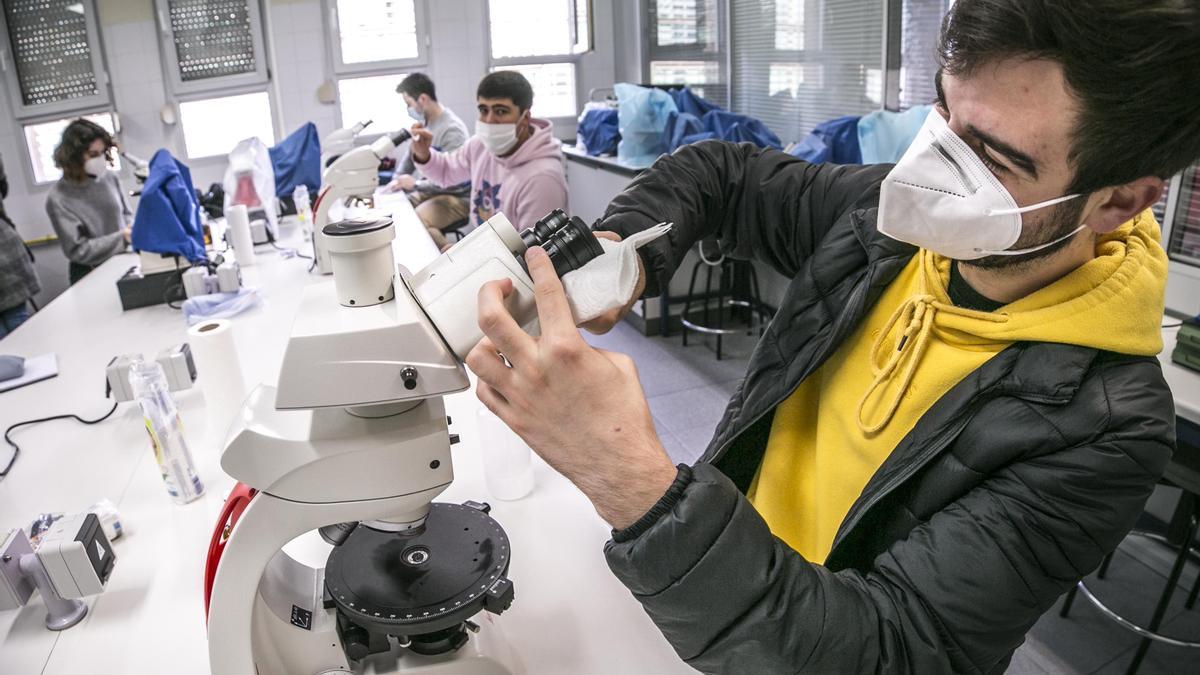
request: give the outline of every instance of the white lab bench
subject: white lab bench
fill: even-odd
[[[77,512],[106,497],[120,510],[126,534],[113,543],[117,561],[104,594],[85,600],[91,609],[82,623],[58,634],[43,628],[45,611],[38,594],[22,610],[0,613],[0,674],[144,673],[200,674],[209,672],[202,583],[208,541],[224,499],[235,482],[219,469],[219,439],[207,437],[204,396],[195,388],[176,396],[206,492],[202,498],[183,507],[172,504],[161,481],[136,403],[121,404],[111,418],[93,427],[60,420],[18,430],[15,437],[22,449],[9,476],[0,480],[0,529],[26,527],[39,512]],[[690,673],[632,596],[609,572],[601,551],[610,532],[581,492],[535,457],[536,487],[531,495],[514,503],[492,500],[484,489],[475,413],[480,406],[472,391],[446,397],[446,408],[462,441],[453,448],[456,480],[438,501],[486,500],[511,540],[515,602],[498,620],[530,674]],[[58,354],[59,376],[0,395],[0,425],[69,411],[91,418],[105,413],[111,404],[103,396],[104,366],[114,354],[152,352],[186,340],[186,325],[180,312],[161,305],[122,313],[114,282],[136,259],[127,253],[108,261],[0,342],[0,352],[31,356],[51,351]],[[277,250],[261,245],[255,265],[244,270],[245,284],[263,289],[267,304],[234,319],[237,346],[248,384],[274,383],[303,286],[332,280],[307,272],[309,260],[282,258]],[[417,270],[437,253],[407,202],[399,198],[378,203],[392,205],[397,231],[397,261]],[[307,247],[285,226],[283,245]],[[7,461],[8,445],[0,445],[0,461]]]

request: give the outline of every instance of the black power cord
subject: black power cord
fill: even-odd
[[[11,433],[15,430],[22,427],[49,421],[64,419],[73,419],[85,425],[95,425],[111,417],[117,408],[118,403],[114,401],[112,407],[101,417],[91,420],[85,419],[75,414],[62,414],[19,422],[8,427],[4,433],[4,439],[13,449],[12,457],[0,472],[0,479],[8,475],[20,452],[18,444],[12,440]]]

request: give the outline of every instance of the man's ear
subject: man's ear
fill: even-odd
[[[1103,234],[1113,231],[1159,200],[1165,189],[1165,181],[1159,177],[1147,176],[1114,188],[1109,188],[1096,194],[1101,200],[1095,207],[1091,215],[1086,218],[1087,225],[1095,232]]]

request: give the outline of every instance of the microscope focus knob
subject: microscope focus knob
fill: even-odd
[[[345,652],[350,659],[357,661],[362,659],[370,654],[370,640],[369,635],[365,629],[355,625],[349,625],[343,631],[341,636],[343,641]]]
[[[404,368],[400,373],[405,389],[412,390],[417,387],[418,372],[416,368],[410,366]]]

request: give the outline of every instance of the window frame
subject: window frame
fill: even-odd
[[[12,111],[22,130],[22,140],[24,126],[75,115],[83,111],[92,114],[102,109],[115,113],[110,91],[110,80],[103,58],[103,46],[101,41],[95,0],[77,0],[85,9],[84,16],[89,48],[89,55],[96,84],[97,93],[89,96],[42,104],[29,105],[24,102],[17,65],[5,13],[0,8],[0,70],[4,73]],[[32,171],[32,159],[28,164]]]
[[[262,7],[259,0],[245,0],[251,26],[251,36],[255,57],[255,68],[252,72],[208,78],[192,81],[183,80],[169,17],[169,0],[154,0],[155,18],[158,28],[160,50],[164,71],[164,81],[168,83],[169,90],[179,101],[206,98],[215,98],[236,93],[251,93],[251,89],[265,90],[270,80]]]
[[[578,52],[573,46],[570,53],[522,57],[504,57],[496,58],[492,56],[491,13],[490,0],[484,0],[482,16],[483,25],[485,64],[485,75],[500,69],[516,66],[570,64],[573,70],[574,88],[573,115],[569,116],[539,117],[550,121],[556,129],[565,124],[573,128],[581,107],[580,61],[584,55],[594,50],[594,28],[595,16],[593,0],[576,0],[588,3],[588,48]],[[578,45],[578,34],[574,0],[562,0],[570,3],[570,20],[568,25],[573,43]]]
[[[693,62],[698,63],[717,62],[719,82],[712,84],[698,84],[693,86],[718,88],[723,91],[726,110],[730,108],[733,92],[732,83],[731,8],[728,0],[715,0],[717,24],[717,50],[708,53],[694,45],[678,45],[660,46],[656,45],[657,24],[651,15],[651,4],[658,0],[639,0],[638,5],[642,37],[641,85],[664,85],[681,83],[658,83],[651,80],[651,64],[656,61]]]
[[[418,56],[410,59],[393,59],[363,63],[347,63],[343,62],[339,31],[339,21],[336,0],[321,0],[323,19],[326,28],[327,44],[335,87],[338,80],[375,75],[382,75],[399,70],[410,72],[428,67],[430,50],[432,41],[429,26],[429,14],[426,0],[414,0],[415,26],[417,40]],[[340,117],[340,100],[338,104]]]
[[[203,165],[207,163],[224,163],[228,161],[229,150],[222,154],[192,156],[187,145],[183,111],[183,104],[239,96],[257,94],[265,94],[267,98],[273,137],[269,144],[266,139],[261,139],[269,147],[282,140],[278,120],[275,98],[270,87],[246,87],[203,92],[175,98],[174,106],[178,122],[174,125],[178,139],[179,147],[185,159],[192,163]]]
[[[107,114],[112,118],[114,131],[113,138],[119,142],[119,137],[122,131],[122,124],[120,115],[113,105],[107,105],[97,108],[77,110],[66,113],[58,113],[39,115],[35,117],[14,120],[17,128],[13,141],[19,146],[20,152],[24,157],[24,163],[28,184],[35,188],[48,186],[56,183],[59,179],[53,179],[44,181],[37,179],[37,171],[34,165],[34,156],[30,149],[26,133],[26,128],[60,120],[81,118],[96,115]],[[114,152],[114,159],[120,164],[118,153]]]

